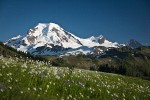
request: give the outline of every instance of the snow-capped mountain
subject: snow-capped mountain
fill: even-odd
[[[66,31],[58,25],[54,23],[39,23],[38,25],[33,28],[29,29],[29,30],[26,35],[25,33],[23,36],[19,35],[8,40],[3,44],[5,44],[13,47],[20,51],[29,52],[34,54],[45,55],[51,55],[64,54],[68,54],[85,53],[83,54],[93,53],[96,47],[102,46],[108,48],[112,47],[116,48],[120,46],[121,45],[116,42],[113,43],[109,41],[106,38],[101,35],[97,37],[92,36],[92,37],[84,39],[82,38],[80,38],[71,33]],[[101,52],[104,50],[100,49],[98,50]]]

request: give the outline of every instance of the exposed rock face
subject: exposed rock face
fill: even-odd
[[[105,42],[106,38],[105,38],[101,35],[98,39],[98,43],[102,44],[103,43]]]

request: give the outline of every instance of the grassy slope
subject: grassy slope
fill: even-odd
[[[2,54],[6,56],[8,55],[11,56],[18,56],[16,55],[20,56],[22,54],[18,54],[16,50],[10,47],[6,46],[1,42],[0,43],[0,54]]]
[[[55,62],[60,63],[57,65],[52,63],[53,65],[58,66],[74,66],[75,68],[86,69],[101,71],[105,72],[118,73],[124,75],[138,77],[140,77],[144,79],[149,79],[150,81],[150,47],[144,47],[144,46],[136,49],[132,49],[128,47],[117,48],[115,49],[111,49],[108,51],[107,51],[106,55],[104,55],[99,58],[97,58],[89,56],[82,55],[72,56],[66,56],[62,57],[65,63],[63,64],[58,62],[58,61],[56,60],[60,58],[56,56],[45,56],[45,58],[50,60],[51,62]],[[121,70],[121,67],[125,69],[121,71],[118,71],[119,67]],[[101,67],[105,67],[106,71],[101,69]],[[109,67],[107,68],[106,69],[106,64]],[[121,72],[123,73],[120,73]]]
[[[105,100],[103,99],[110,100],[114,99],[117,100],[123,100],[125,99],[130,100],[134,100],[138,99],[142,100],[146,100],[150,99],[150,81],[148,81],[136,78],[121,76],[122,75],[110,74],[105,73],[83,70],[74,69],[73,71],[66,68],[62,68],[50,67],[51,65],[46,63],[37,61],[29,60],[6,58],[0,56],[0,99],[3,100],[47,100],[58,99],[58,100],[62,99],[67,100],[65,99],[72,100]]]

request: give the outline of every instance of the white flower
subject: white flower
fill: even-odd
[[[82,93],[79,93],[82,98],[84,97]]]
[[[12,89],[11,85],[9,88],[10,89]]]
[[[38,97],[40,97],[40,94],[38,94]]]
[[[2,92],[5,90],[1,89],[0,90]]]
[[[20,91],[21,94],[23,94],[23,91]]]
[[[47,90],[44,91],[47,92]]]
[[[6,81],[10,82],[12,81],[8,80]]]
[[[72,95],[69,95],[70,98],[72,98]]]
[[[3,70],[5,67],[6,66],[2,66]]]
[[[125,94],[123,92],[123,97],[125,97]]]
[[[136,100],[136,98],[137,97],[133,96],[134,100]]]
[[[27,89],[30,90],[30,88]]]
[[[48,88],[49,88],[49,85],[45,86]]]
[[[56,78],[59,79],[60,79],[60,76],[56,75]]]
[[[0,72],[0,76],[4,76],[1,74]]]
[[[109,93],[111,92],[107,90],[108,95]]]
[[[9,73],[10,77],[12,74],[13,73]]]
[[[36,88],[34,86],[33,90],[36,91]]]
[[[39,90],[42,90],[42,88],[39,88]]]

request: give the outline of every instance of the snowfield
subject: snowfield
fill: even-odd
[[[97,37],[92,36],[92,37],[84,39],[82,38],[80,38],[71,33],[66,31],[58,25],[54,23],[39,23],[38,25],[33,28],[29,29],[28,33],[23,35],[23,36],[18,35],[17,37],[14,37],[6,41],[4,44],[11,46],[16,49],[24,52],[28,52],[41,55],[47,55],[54,54],[51,52],[55,52],[55,54],[64,54],[64,52],[67,52],[73,54],[78,54],[79,51],[84,54],[86,54],[91,52],[93,51],[89,51],[82,49],[79,50],[79,48],[85,47],[89,48],[93,48],[97,46],[101,46],[108,47],[106,48],[112,47],[116,48],[120,46],[120,44],[116,42],[113,42],[115,43],[109,41],[104,37],[101,35]],[[72,49],[71,52],[65,51],[68,49]],[[78,52],[77,50],[73,51],[74,49],[78,49]]]

